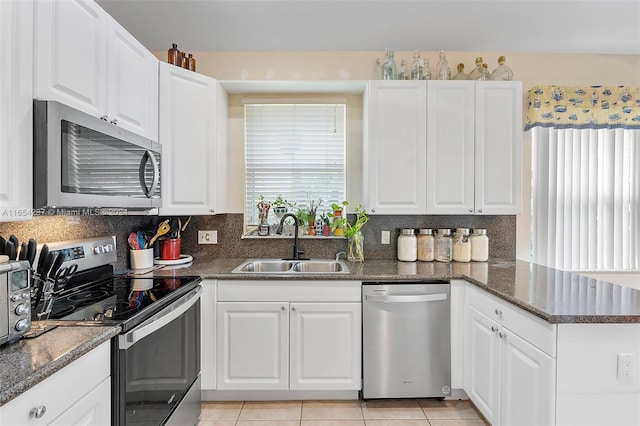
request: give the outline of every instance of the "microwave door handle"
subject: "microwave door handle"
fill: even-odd
[[[143,155],[140,163],[139,170],[139,175],[140,183],[144,193],[147,198],[151,198],[155,192],[159,181],[159,166],[157,161],[155,157],[151,151],[147,150]],[[151,187],[147,187],[145,180],[145,172],[146,164],[150,160],[153,168],[153,179]]]
[[[150,322],[124,335],[119,336],[119,349],[127,349],[142,339],[172,322],[192,307],[199,299],[201,288],[202,287],[198,286],[188,294],[182,302],[176,302],[177,306],[174,305],[169,312],[160,316],[153,317]]]

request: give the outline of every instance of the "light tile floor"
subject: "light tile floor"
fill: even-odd
[[[347,401],[283,401],[261,402],[203,402],[199,426],[366,426],[484,426],[488,424],[479,414],[470,401],[440,401],[436,399],[399,399],[395,400]]]

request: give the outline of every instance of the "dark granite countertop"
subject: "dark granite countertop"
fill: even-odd
[[[15,343],[3,346],[0,350],[0,406],[11,400],[82,356],[120,332],[120,326],[80,326],[76,327],[60,326],[33,339],[22,339]]]
[[[197,258],[187,267],[167,267],[153,272],[157,276],[174,276],[195,275],[207,279],[237,280],[242,279],[304,279],[382,281],[415,281],[463,279],[551,323],[640,323],[640,290],[611,283],[518,260],[492,260],[488,262],[457,263],[421,262],[403,262],[387,259],[366,260],[361,263],[348,263],[350,274],[232,274],[231,270],[247,259],[213,259]]]

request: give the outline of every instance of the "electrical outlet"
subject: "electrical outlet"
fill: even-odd
[[[386,230],[381,232],[381,244],[390,244],[390,231]]]
[[[200,230],[198,232],[198,244],[217,244],[217,231],[213,230],[204,231]]]
[[[618,353],[617,368],[617,381],[630,381],[634,380],[635,375],[636,361],[636,353]]]

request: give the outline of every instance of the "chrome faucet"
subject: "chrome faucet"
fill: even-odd
[[[284,222],[287,217],[290,217],[294,219],[295,228],[294,241],[293,253],[292,260],[301,260],[300,255],[304,253],[304,251],[300,250],[298,244],[298,237],[299,223],[297,217],[292,213],[287,213],[282,216],[276,232],[278,234],[282,234]]]
[[[342,251],[336,254],[335,261],[339,261],[341,255],[344,255],[345,260],[347,256],[346,257],[346,252]]]

